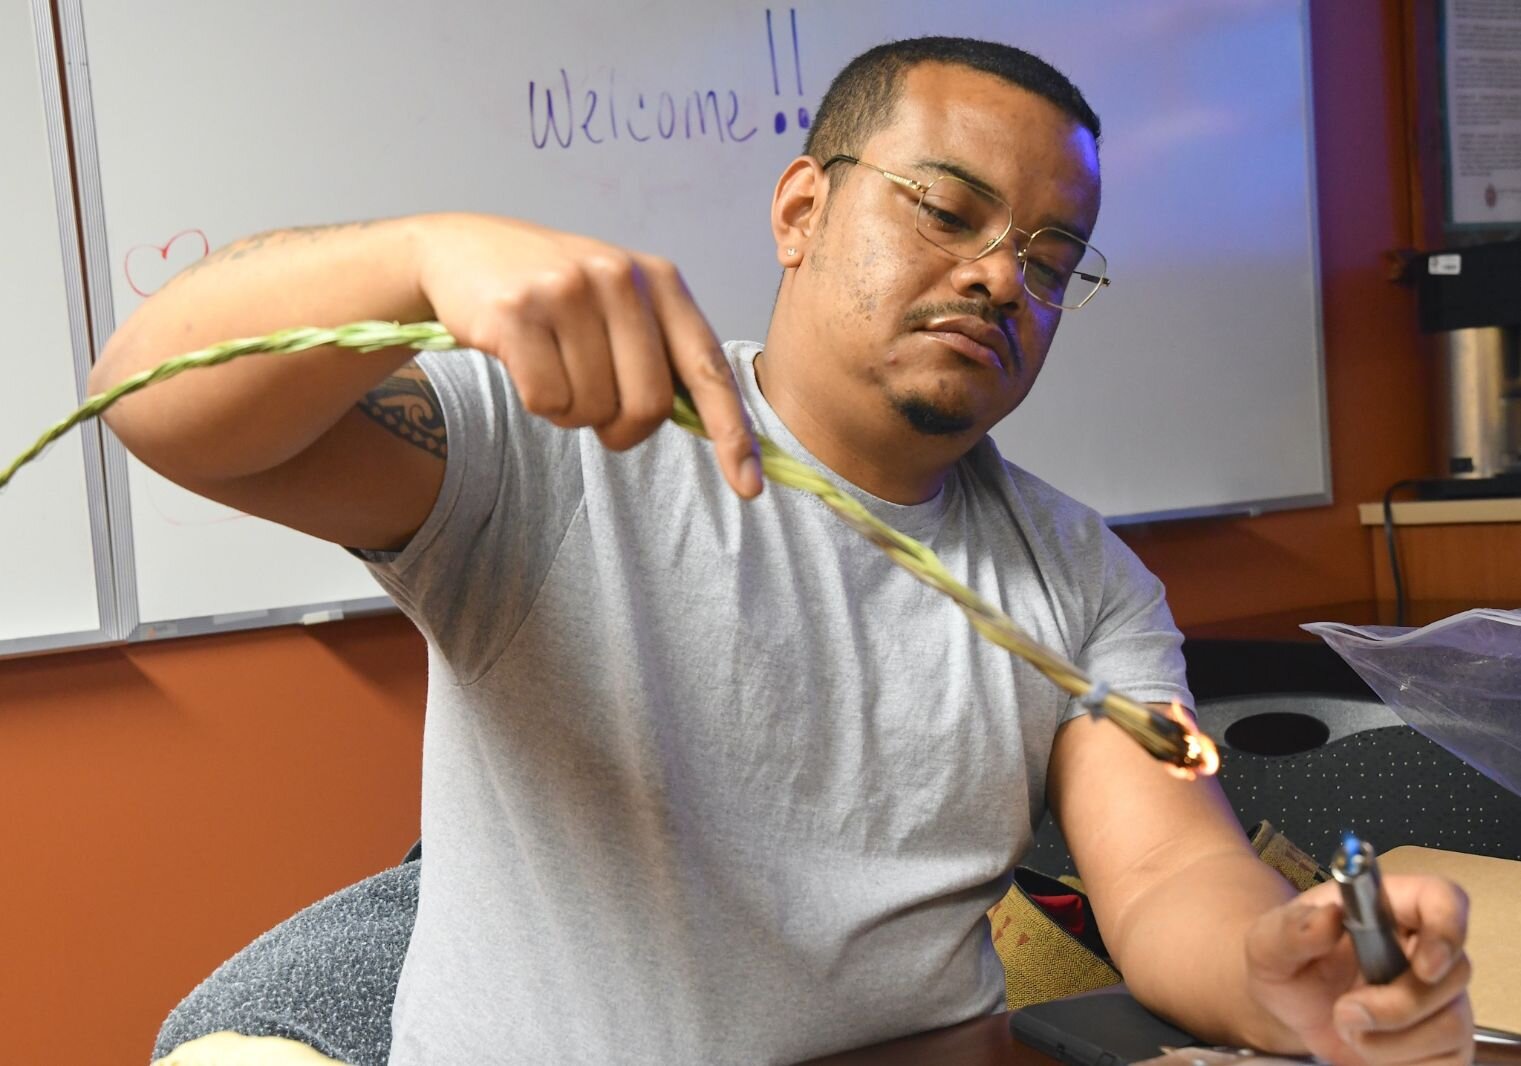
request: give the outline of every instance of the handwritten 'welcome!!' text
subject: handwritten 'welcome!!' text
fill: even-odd
[[[620,92],[615,70],[609,70],[606,85],[574,90],[568,70],[561,67],[558,92],[554,85],[528,82],[530,132],[535,149],[544,149],[552,142],[567,150],[579,141],[595,145],[625,139],[640,142],[715,138],[720,142],[742,143],[755,135],[758,127],[742,118],[740,98],[735,90],[695,89],[686,92],[627,90]]]

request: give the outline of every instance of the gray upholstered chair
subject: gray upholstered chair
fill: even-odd
[[[190,1041],[215,1032],[231,1031],[250,1036],[277,1036],[299,1041],[329,1057],[356,1066],[385,1066],[391,1046],[390,1013],[416,914],[420,861],[403,861],[313,904],[257,938],[202,981],[167,1017],[156,1039],[154,1061]],[[409,853],[409,860],[420,855],[420,844]]]

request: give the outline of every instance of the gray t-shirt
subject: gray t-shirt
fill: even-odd
[[[669,423],[632,451],[609,453],[590,431],[565,432],[525,413],[499,363],[471,351],[422,356],[446,417],[451,455],[435,510],[402,553],[370,556],[374,572],[429,640],[429,690],[423,758],[423,866],[419,911],[393,1014],[392,1064],[599,1062],[670,1064],[784,1063],[952,1023],[1001,1007],[1004,983],[984,912],[1002,896],[1044,810],[1045,771],[1055,731],[1076,704],[1031,668],[978,637],[954,605],[895,566],[812,496],[776,487],[744,504],[725,485],[708,445]],[[1093,675],[1142,700],[1188,699],[1177,635],[1157,581],[1093,512],[1003,460],[986,440],[959,464],[934,500],[894,506],[833,478],[891,525],[931,545],[953,574]],[[758,392],[753,367],[757,344],[726,346],[756,426],[795,456],[812,461]]]

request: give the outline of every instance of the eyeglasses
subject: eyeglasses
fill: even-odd
[[[1110,284],[1105,257],[1086,241],[1057,227],[1042,227],[1031,233],[1014,227],[1012,209],[1005,200],[954,175],[944,174],[927,183],[891,172],[843,153],[824,162],[824,169],[841,162],[869,167],[890,181],[919,195],[915,228],[927,241],[963,260],[973,261],[993,253],[1012,232],[1022,238],[1022,245],[1012,242],[1021,270],[1022,282],[1029,295],[1049,306],[1072,311],[1085,305],[1101,288]]]

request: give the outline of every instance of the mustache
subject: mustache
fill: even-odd
[[[1024,359],[1011,319],[1000,314],[991,302],[967,299],[925,304],[912,308],[905,314],[902,325],[907,330],[919,328],[927,323],[940,318],[954,316],[966,316],[979,318],[998,329],[1005,337],[1016,360],[1022,364]]]

